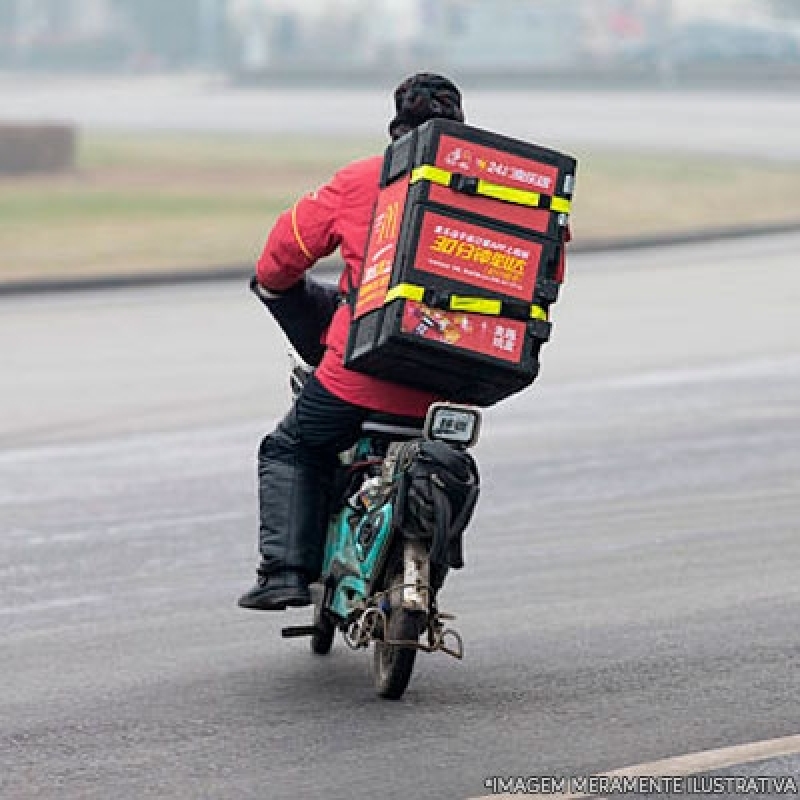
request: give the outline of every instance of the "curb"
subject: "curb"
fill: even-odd
[[[0,297],[54,293],[119,289],[161,287],[239,281],[247,281],[253,274],[253,266],[232,266],[218,268],[136,274],[110,275],[105,276],[49,279],[34,279],[0,283]],[[569,245],[570,254],[586,254],[616,252],[667,247],[800,232],[800,221],[731,228],[716,228],[676,234],[668,234],[601,240],[581,240]],[[326,259],[316,269],[316,274],[335,275],[341,268],[341,263],[335,259]]]
[[[569,253],[599,253],[668,247],[765,236],[800,233],[800,220],[791,222],[769,223],[746,226],[711,228],[682,233],[649,235],[605,240],[586,240],[569,244]]]
[[[47,279],[33,279],[0,283],[0,297],[38,294],[120,289],[161,287],[248,280],[253,273],[253,267],[234,266],[203,270],[198,269],[135,274],[107,275],[103,276]]]

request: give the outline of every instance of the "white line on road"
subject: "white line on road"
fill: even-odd
[[[17,615],[28,614],[34,612],[50,612],[56,610],[85,605],[97,605],[108,602],[108,595],[95,595],[97,594],[55,599],[48,601],[24,604],[24,605],[0,607],[0,615]]]
[[[630,777],[648,777],[685,776],[714,771],[765,760],[800,754],[800,734],[785,737],[693,753],[626,767],[604,773],[599,773],[597,777],[617,778]],[[472,800],[510,800],[518,795],[505,793],[488,795],[472,798]],[[560,800],[575,800],[591,795],[583,794],[559,794]],[[530,794],[525,796],[542,799],[546,797],[552,799],[555,795]]]

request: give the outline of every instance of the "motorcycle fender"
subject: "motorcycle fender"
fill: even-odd
[[[429,592],[430,580],[430,564],[427,550],[422,543],[417,540],[405,540],[404,545],[404,583],[402,601],[403,609],[410,611],[428,612],[430,604]]]

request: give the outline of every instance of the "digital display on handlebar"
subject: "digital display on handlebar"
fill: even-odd
[[[473,407],[450,404],[437,404],[431,406],[426,417],[425,430],[426,438],[443,441],[465,447],[473,446],[477,442],[479,433],[481,417],[480,411]]]

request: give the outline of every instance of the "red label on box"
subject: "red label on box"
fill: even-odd
[[[430,308],[423,304],[412,301],[406,301],[401,324],[401,331],[470,351],[490,356],[513,363],[520,363],[527,325],[523,322],[471,313],[446,311]]]
[[[431,184],[429,190],[429,197],[431,201],[462,210],[501,220],[506,223],[513,224],[543,234],[548,234],[553,213],[548,210],[519,205],[479,195],[473,196],[457,192],[449,188],[436,184]]]
[[[439,141],[435,165],[450,172],[479,178],[495,184],[551,195],[557,193],[558,167],[493,148],[458,139],[444,134]]]
[[[382,306],[390,283],[392,270],[409,183],[409,177],[397,181],[381,191],[378,199],[371,229],[369,243],[365,258],[362,275],[356,302],[355,317],[360,317]]]
[[[532,300],[543,248],[540,244],[503,232],[426,211],[423,220],[414,265],[416,269],[526,301]]]

